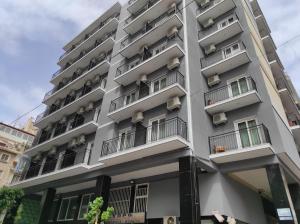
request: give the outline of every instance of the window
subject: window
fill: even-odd
[[[151,83],[152,88],[152,92],[154,93],[166,87],[167,83],[167,77],[163,76],[165,77],[160,77],[160,78],[156,80]]]
[[[231,82],[230,81],[229,88],[229,96],[233,97],[249,92],[250,89],[248,81],[246,77],[243,77]]]
[[[164,50],[166,49],[167,43],[167,42],[164,43],[156,47],[152,50],[152,55],[154,55],[158,54]]]
[[[78,220],[80,220],[84,219],[84,215],[88,212],[88,208],[89,204],[92,200],[93,196],[93,194],[85,194],[87,195],[83,195],[81,201],[78,217]]]
[[[127,149],[133,147],[134,139],[134,135],[130,127],[119,131],[119,136],[118,147],[119,151],[124,151],[122,150]]]
[[[17,136],[17,130],[13,130],[12,133],[12,135]]]
[[[9,155],[5,153],[3,153],[0,158],[1,161],[3,162],[7,162],[9,159]]]
[[[166,125],[165,120],[166,122],[165,115],[162,115],[162,116],[149,120],[149,126],[150,128],[148,130],[148,142],[156,141],[156,140],[164,138],[166,130]]]
[[[148,184],[138,184],[140,185],[136,185],[135,197],[134,206],[134,212],[137,213],[146,212],[147,210],[148,192]]]
[[[250,147],[261,144],[261,136],[259,132],[259,130],[257,126],[257,122],[256,119],[251,119],[247,120],[238,122],[235,123],[235,127],[237,130],[237,139],[239,148],[243,148]]]
[[[131,187],[129,186],[125,186],[127,187],[124,187],[112,189],[110,191],[109,203],[108,204],[114,208],[114,215],[118,216],[121,215],[125,215],[129,213],[130,204],[131,192]]]
[[[124,97],[124,106],[134,102],[135,100],[136,102],[137,96],[137,92],[133,92],[129,94]]]
[[[66,198],[62,199],[62,200],[58,217],[58,221],[73,220],[74,218],[75,213],[76,209],[77,201],[77,196],[69,198]]]
[[[221,29],[227,26],[233,22],[234,22],[234,18],[235,17],[231,16],[227,18],[218,23],[218,28]]]
[[[240,53],[240,44],[238,43],[236,43],[228,47],[226,47],[223,51],[223,56],[225,59],[229,57],[231,57],[238,53],[239,51]]]
[[[129,70],[132,69],[138,65],[139,65],[140,61],[140,59],[137,59],[132,62],[130,62],[129,66]]]

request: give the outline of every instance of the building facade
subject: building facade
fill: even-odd
[[[97,196],[103,196],[106,205],[115,207],[112,223],[246,223],[253,224],[282,223],[297,223],[300,216],[299,194],[300,162],[298,147],[300,139],[299,112],[299,101],[298,96],[279,58],[266,20],[256,0],[131,0],[124,6],[117,3],[63,47],[66,53],[60,57],[58,64],[62,67],[50,78],[54,88],[46,94],[43,102],[48,106],[45,112],[37,117],[35,124],[40,130],[32,147],[24,152],[29,159],[23,166],[21,174],[10,186],[23,188],[28,198],[40,201],[41,205],[36,223],[85,223],[84,216],[88,208],[88,202]]]
[[[15,174],[15,170],[17,166],[19,160],[23,152],[32,145],[34,138],[34,132],[33,124],[31,129],[30,127],[30,119],[26,126],[26,130],[17,128],[0,122],[0,187],[5,186],[10,184]]]

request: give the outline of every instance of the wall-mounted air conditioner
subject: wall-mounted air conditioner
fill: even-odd
[[[177,222],[177,217],[175,216],[164,216],[163,220],[163,224],[176,224]]]
[[[206,55],[208,55],[214,53],[216,50],[216,46],[213,44],[209,44],[211,45],[206,46],[204,49]]]
[[[85,135],[82,135],[78,137],[78,144],[84,144],[86,140]]]
[[[142,54],[140,55],[144,54],[145,50],[148,50],[148,45],[144,45],[140,48],[139,53],[140,54]]]
[[[227,117],[225,113],[221,113],[213,115],[213,124],[216,125],[222,124],[227,122]]]
[[[200,1],[200,6],[201,8],[205,8],[209,6],[211,1],[212,0],[204,0]]]
[[[168,11],[168,14],[171,15],[176,13],[176,11],[177,5],[176,7],[176,2],[175,2],[171,4]]]
[[[168,110],[172,110],[177,109],[181,107],[181,102],[179,96],[177,96],[170,98],[167,102],[167,108]]]
[[[203,22],[202,25],[204,28],[207,28],[213,25],[214,23],[214,19],[213,18],[209,18],[209,19]]]
[[[170,29],[169,30],[167,34],[167,36],[168,38],[173,37],[173,36],[178,34],[179,31],[178,30],[177,26],[175,26]]]
[[[93,102],[91,102],[86,106],[85,110],[88,111],[89,111],[93,110],[94,106]]]
[[[167,67],[169,70],[172,70],[178,67],[179,67],[180,63],[180,61],[178,57],[174,57],[176,58],[173,58],[168,62]]]
[[[136,82],[136,83],[138,86],[142,83],[146,83],[147,81],[147,75],[145,74],[141,75],[140,77]]]
[[[213,75],[215,76],[211,76],[207,78],[208,84],[208,86],[212,87],[213,86],[219,84],[221,81],[219,75]]]
[[[132,117],[132,123],[136,123],[140,122],[144,119],[143,112],[136,112]]]

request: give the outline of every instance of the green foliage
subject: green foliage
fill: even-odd
[[[104,202],[102,197],[97,197],[94,201],[89,203],[89,210],[87,214],[85,214],[85,218],[88,222],[90,224],[98,224],[101,222],[107,222],[112,216],[114,210],[113,207],[108,207],[106,211],[102,211],[103,204]]]
[[[0,213],[4,211],[4,210],[8,210],[17,205],[17,204],[21,199],[24,195],[24,194],[23,190],[19,189],[13,189],[6,187],[4,187],[0,189]]]

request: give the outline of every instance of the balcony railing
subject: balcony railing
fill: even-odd
[[[291,113],[287,113],[287,115],[286,113],[287,117],[290,127],[299,126],[300,124],[300,116],[295,115],[297,114]]]
[[[161,0],[149,0],[147,4],[137,12],[126,19],[125,20],[125,25],[129,24],[132,21],[140,15],[146,11],[159,1]]]
[[[250,77],[246,78],[247,77],[239,79],[235,82],[233,83],[236,85],[230,84],[208,92],[204,94],[205,102],[205,106],[209,106],[217,103],[223,101],[237,97],[241,95],[252,91],[253,90],[257,90],[255,81]]]
[[[118,14],[111,17],[100,23],[101,24],[89,33],[85,35],[84,39],[80,40],[80,41],[73,45],[72,46],[68,51],[64,52],[64,54],[60,56],[60,60],[68,54],[75,49],[82,43],[95,33],[99,30],[105,25],[113,19],[115,18],[119,19],[119,14]]]
[[[149,49],[145,49],[142,55],[138,54],[129,59],[125,59],[123,63],[117,68],[115,77],[117,77],[130,70],[137,66],[143,62],[152,58],[156,56],[154,55],[158,55],[153,51],[154,46],[157,50],[158,48],[165,49],[177,43],[179,43],[181,45],[183,40],[182,39],[179,35],[176,35],[176,36],[170,39],[170,38],[165,37],[160,40],[156,43],[149,47]],[[134,66],[132,66],[132,64],[134,61]],[[160,50],[159,54],[161,52]]]
[[[107,52],[109,53],[99,55],[98,57],[94,58],[90,61],[89,65],[86,66],[82,68],[78,68],[80,69],[80,72],[75,72],[77,73],[75,77],[74,74],[66,83],[58,87],[55,87],[51,90],[45,94],[43,101],[47,100],[52,95],[57,91],[81,76],[85,74],[95,67],[96,66],[106,60],[110,62],[111,58],[111,52]]]
[[[111,102],[109,111],[110,113],[129,105],[156,92],[161,90],[167,88],[167,87],[177,83],[178,84],[184,88],[185,84],[185,80],[183,75],[180,72],[176,71],[177,72],[172,72],[161,76],[151,81],[151,83],[147,83],[146,86],[144,86],[129,93],[116,99]],[[153,85],[156,81],[164,79],[164,86],[162,86],[157,90],[153,90]],[[127,97],[130,96],[130,99]]]
[[[178,10],[177,10],[172,13],[171,14],[167,12],[163,14],[157,18],[150,22],[146,24],[146,26],[139,30],[139,31],[132,35],[128,35],[121,43],[121,49],[128,45],[146,33],[151,31],[158,26],[164,21],[171,17],[171,16],[175,14],[180,15],[180,18],[182,18],[182,12]]]
[[[197,16],[198,15],[211,8],[216,5],[222,1],[225,1],[223,0],[212,0],[209,5],[210,6],[203,7],[199,6],[196,12]]]
[[[27,180],[28,179],[42,175],[50,173],[64,169],[70,167],[80,164],[84,163],[87,150],[88,149],[84,149],[84,150],[75,151],[71,151],[68,153],[63,154],[62,156],[56,156],[52,158],[46,160],[46,161],[43,165],[40,161],[38,164],[28,167],[28,169],[24,169],[23,173],[17,175],[20,175],[19,181]]]
[[[166,138],[170,137],[179,136],[187,140],[187,125],[184,121],[177,117],[176,117],[156,125],[152,125],[147,127],[143,127],[143,130],[135,131],[125,134],[121,135],[118,137],[110,140],[104,141],[102,146],[101,157],[120,152],[139,146],[159,141]]]
[[[237,130],[223,134],[211,137],[209,137],[209,140],[210,154],[214,154],[226,152],[231,151],[238,150],[246,148],[253,147],[269,143],[271,145],[271,141],[268,129],[262,124],[260,125],[254,126]]]
[[[232,16],[232,20],[228,20],[226,26],[220,26],[219,22],[223,20],[221,19],[220,21],[216,20],[214,25],[207,28],[202,29],[198,31],[198,36],[199,40],[215,32],[220,30],[225,29],[235,22],[240,20],[237,14],[235,12]],[[231,16],[226,17],[228,18]]]
[[[83,97],[95,89],[101,86],[101,81],[102,83],[103,79],[102,80],[100,79],[99,81],[94,83],[90,86],[86,86],[82,87],[78,94],[67,104],[63,103],[65,102],[65,99],[62,99],[62,103],[60,105],[56,105],[54,109],[52,108],[48,108],[43,112],[38,115],[35,120],[35,123],[37,123],[41,121],[44,118],[60,109],[64,108],[65,107],[69,104]]]
[[[241,42],[236,42],[230,45],[217,50],[216,52],[206,57],[204,57],[200,59],[202,69],[212,65],[227,59],[233,57],[243,51],[246,50],[246,46],[243,42],[239,41]],[[235,49],[232,47],[237,45],[238,43],[238,47],[239,48]],[[230,53],[228,52],[226,51],[230,51]],[[228,50],[229,49],[231,50]]]

